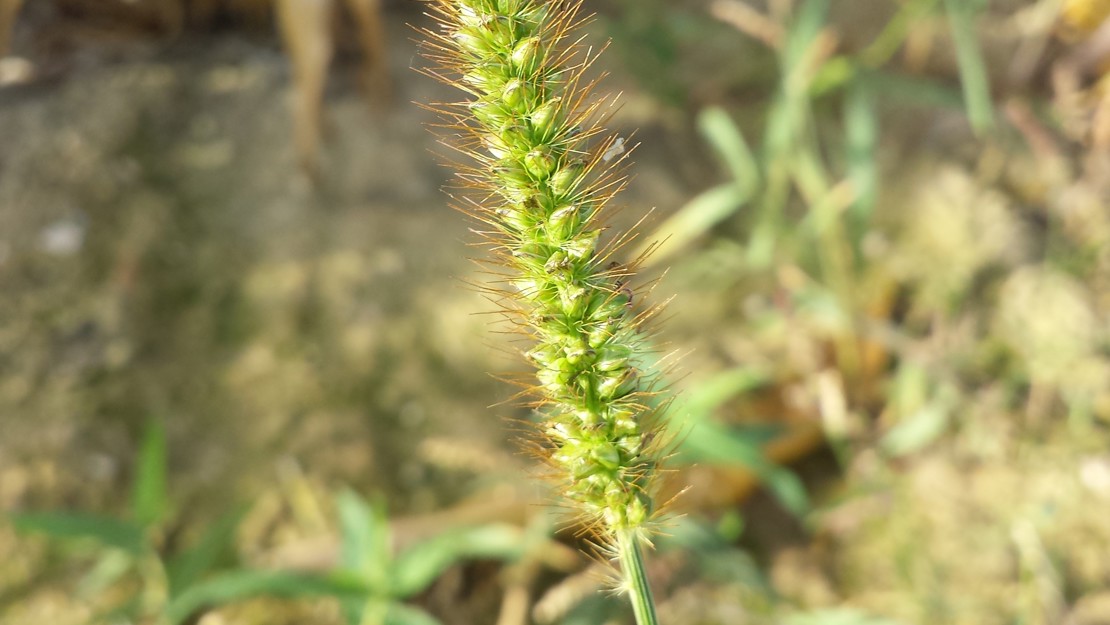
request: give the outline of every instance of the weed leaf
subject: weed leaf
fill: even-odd
[[[104,546],[118,548],[138,557],[143,552],[145,545],[145,536],[142,528],[131,522],[108,517],[78,513],[58,512],[16,514],[11,516],[14,527],[22,532],[40,532],[54,538],[76,539],[83,538],[95,540]]]
[[[988,75],[980,50],[975,31],[974,19],[975,3],[964,0],[945,0],[945,5],[949,20],[952,36],[956,51],[957,61],[968,116],[975,133],[981,135],[993,126],[993,112]]]
[[[150,527],[163,519],[167,510],[166,481],[167,465],[165,430],[162,425],[153,418],[148,423],[136,462],[134,487],[132,497],[132,514],[135,521],[145,527]]]
[[[446,532],[424,542],[414,545],[399,556],[394,569],[393,589],[396,597],[407,598],[424,590],[450,566],[468,558],[511,560],[522,557],[525,547],[525,537],[520,529],[509,525],[497,524]]]
[[[229,552],[233,544],[235,531],[242,517],[241,510],[223,516],[208,527],[196,545],[171,559],[167,564],[167,574],[171,598],[178,595],[212,569],[223,555]]]
[[[382,625],[442,625],[441,622],[419,608],[398,603],[394,603],[389,605]]]
[[[808,496],[799,478],[790,471],[768,460],[760,448],[761,432],[754,436],[746,436],[743,431],[736,431],[716,423],[704,422],[698,424],[690,430],[679,452],[680,457],[687,462],[709,462],[722,465],[738,465],[749,469],[765,482],[772,493],[789,511],[800,516],[809,510]]]
[[[179,625],[204,608],[221,605],[247,598],[265,596],[289,598],[331,596],[343,599],[363,598],[369,589],[359,580],[343,575],[320,576],[281,571],[265,571],[237,570],[217,575],[188,588],[177,597],[171,600],[165,612],[165,618],[170,625]]]

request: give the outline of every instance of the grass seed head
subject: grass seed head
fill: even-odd
[[[618,140],[595,141],[604,131],[597,119],[602,105],[590,96],[593,84],[582,78],[595,56],[571,35],[583,22],[580,0],[429,0],[438,28],[425,32],[428,57],[437,65],[426,72],[470,95],[468,101],[437,106],[448,122],[448,142],[465,158],[458,165],[462,209],[492,229],[483,232],[506,288],[495,290],[513,324],[535,341],[525,355],[536,371],[527,394],[542,418],[537,447],[554,470],[562,494],[577,505],[605,544],[620,532],[641,531],[657,512],[651,495],[659,461],[656,409],[651,408],[654,376],[645,371],[647,359],[642,324],[649,316],[632,313],[632,290],[626,286],[634,268],[612,262],[611,256],[627,237],[605,244],[600,241],[609,200],[625,185],[612,149]]]

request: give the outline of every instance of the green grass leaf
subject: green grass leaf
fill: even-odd
[[[964,104],[960,91],[944,83],[919,76],[913,76],[880,70],[861,70],[857,79],[865,81],[867,85],[873,92],[882,94],[884,103],[895,103],[909,107],[963,108]]]
[[[979,47],[975,30],[975,3],[965,0],[945,0],[945,6],[956,51],[957,60],[967,113],[972,127],[977,134],[981,135],[992,128],[994,123],[989,78]]]
[[[811,98],[817,98],[842,88],[854,80],[860,73],[860,69],[850,57],[841,55],[829,59],[818,69],[810,85],[809,94]]]
[[[146,544],[145,534],[143,528],[131,522],[108,517],[78,513],[55,512],[14,514],[10,517],[14,526],[18,531],[43,533],[53,538],[68,539],[91,539],[105,546],[121,549],[137,557],[144,551]]]
[[[800,516],[808,512],[809,508],[808,496],[800,480],[793,472],[770,461],[761,450],[762,434],[748,435],[716,423],[702,422],[690,429],[678,451],[678,456],[685,462],[704,462],[721,465],[738,465],[749,469],[763,481],[774,496],[791,512]]]
[[[716,186],[696,196],[658,227],[640,248],[637,254],[645,252],[650,244],[658,241],[658,246],[649,260],[649,264],[654,264],[676,253],[717,224],[732,215],[749,202],[758,189],[760,182],[758,162],[738,127],[723,109],[713,107],[703,110],[698,119],[699,127],[703,135],[719,155],[733,179],[731,182]]]
[[[442,625],[440,621],[419,608],[398,603],[393,603],[388,606],[384,620],[382,625]]]
[[[655,264],[677,253],[718,223],[729,217],[745,204],[749,198],[732,183],[714,187],[696,196],[654,230],[646,240],[650,242],[659,242],[650,259],[650,264]],[[646,245],[637,252],[641,253],[647,250]]]
[[[761,572],[758,564],[751,555],[733,544],[735,538],[727,539],[702,522],[687,516],[669,521],[666,535],[660,537],[660,549],[674,548],[680,549],[696,559],[700,578],[708,581],[725,584],[742,584],[769,592],[771,590]]]
[[[406,599],[425,589],[449,567],[466,559],[482,559],[515,560],[523,555],[526,545],[526,534],[519,528],[504,523],[449,531],[412,546],[398,557],[394,567],[392,585],[394,596]]]
[[[390,549],[390,529],[384,503],[377,499],[372,505],[352,490],[342,490],[336,498],[342,534],[342,544],[340,558],[342,570],[358,578],[377,594],[386,595],[392,584],[391,578],[392,556]],[[366,607],[366,597],[343,599],[343,611],[347,621],[353,625],[361,623]]]
[[[739,128],[728,114],[720,107],[711,107],[702,111],[698,117],[699,130],[716,151],[727,167],[738,190],[747,198],[752,196],[758,188],[760,178],[758,162]]]
[[[172,625],[179,625],[202,609],[222,605],[249,598],[264,596],[290,598],[331,596],[339,598],[359,600],[369,592],[363,581],[348,576],[340,575],[321,576],[282,571],[267,571],[237,570],[214,576],[190,587],[170,602],[166,609],[165,618]]]
[[[230,552],[234,541],[235,531],[243,515],[243,511],[239,510],[222,517],[207,527],[197,544],[170,559],[166,565],[171,598],[178,595],[210,571],[224,555]]]
[[[103,551],[98,557],[95,565],[82,579],[77,588],[77,595],[83,598],[90,598],[99,596],[107,589],[128,574],[135,567],[136,559],[126,552],[119,550],[113,549]]]
[[[682,406],[675,414],[688,419],[691,426],[679,450],[679,457],[688,462],[706,462],[718,464],[743,466],[751,470],[764,481],[779,500],[791,511],[800,515],[808,510],[808,498],[800,482],[794,474],[768,460],[762,450],[762,445],[774,437],[776,428],[757,428],[733,429],[714,421],[714,411],[732,398],[765,386],[771,379],[768,371],[753,367],[740,367],[717,375],[696,385],[685,394]]]
[[[698,383],[681,396],[681,410],[675,412],[695,423],[712,420],[714,411],[732,398],[758,389],[769,383],[772,378],[765,369],[754,367],[739,367],[716,375]]]
[[[811,44],[816,38],[825,24],[830,4],[829,0],[805,0],[792,21],[783,52],[784,71],[788,73],[797,67],[807,53]]]
[[[847,174],[855,190],[856,198],[849,210],[853,243],[857,248],[870,220],[878,194],[879,176],[877,157],[879,130],[873,92],[865,80],[855,80],[850,83],[844,104]]]
[[[342,536],[341,565],[343,569],[357,574],[374,583],[380,583],[386,580],[391,563],[389,526],[384,504],[379,501],[372,504],[351,490],[342,490],[336,500],[339,514]]]
[[[858,54],[860,62],[869,67],[876,68],[888,62],[902,46],[911,28],[923,18],[933,11],[938,0],[907,0],[902,3],[896,14],[887,22],[882,31],[869,45]]]
[[[167,446],[164,428],[157,420],[152,419],[148,422],[139,451],[135,468],[135,478],[132,496],[132,514],[135,521],[146,528],[155,525],[163,519],[167,511]]]

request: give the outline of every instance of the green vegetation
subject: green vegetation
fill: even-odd
[[[123,618],[167,625],[186,624],[204,610],[254,597],[335,597],[341,601],[348,625],[391,623],[399,625],[435,625],[439,620],[403,602],[426,589],[443,571],[459,561],[474,558],[514,560],[522,558],[536,538],[508,525],[491,525],[453,528],[394,555],[384,505],[371,505],[349,490],[340,493],[336,499],[342,534],[338,567],[325,574],[218,566],[233,550],[235,531],[243,514],[234,513],[209,525],[197,543],[172,555],[159,543],[159,524],[169,513],[166,484],[166,442],[162,428],[151,422],[140,451],[131,518],[119,519],[67,512],[37,512],[14,514],[10,520],[18,531],[42,533],[59,540],[91,540],[98,548],[97,562],[81,582],[82,593],[101,594],[133,572],[140,582],[121,602],[93,619],[108,622]]]
[[[538,384],[530,390],[542,419],[541,457],[557,471],[557,491],[580,508],[601,547],[618,560],[639,625],[655,625],[657,620],[643,562],[642,547],[649,544],[648,525],[657,511],[652,495],[662,436],[657,427],[650,370],[644,371],[643,325],[651,316],[632,313],[634,265],[613,258],[629,234],[600,243],[607,205],[625,181],[611,172],[623,150],[623,139],[614,136],[589,146],[589,139],[605,132],[594,120],[600,104],[593,102],[585,73],[593,61],[584,45],[577,42],[580,3],[563,4],[525,0],[461,0],[436,3],[440,29],[424,32],[433,43],[431,57],[441,65],[429,73],[473,95],[475,100],[441,111],[461,135],[453,138],[456,147],[478,165],[461,167],[459,177],[470,195],[459,208],[493,229],[485,236],[494,255],[493,268],[509,267],[511,288],[487,287],[492,296],[504,301],[508,320],[538,343],[525,354],[535,365]]]
[[[222,4],[209,29],[188,10],[172,44],[150,28],[151,3],[119,3],[99,14],[26,2],[0,66],[0,463],[0,623],[7,625],[415,625],[624,625],[653,619],[664,625],[1102,625],[1110,614],[1110,390],[1110,116],[1099,28],[1110,9],[1102,0],[896,0],[860,3],[825,0],[586,0],[582,28],[571,32],[573,2],[443,0],[445,30],[415,5],[386,2],[387,34],[407,24],[432,30],[467,80],[467,95],[399,67],[422,64],[414,40],[389,38],[397,101],[388,115],[370,114],[346,73],[346,51],[365,48],[334,33],[316,183],[299,175],[286,94],[290,63],[268,38],[267,0],[249,21],[237,13],[251,2]],[[408,100],[455,111],[442,134],[463,134],[465,187],[448,192],[477,222],[446,211],[440,189],[447,177],[433,156],[435,115]],[[655,611],[622,590],[651,587]],[[543,428],[538,456],[518,453]],[[664,324],[642,326],[668,300]],[[470,247],[483,234],[496,248]]]

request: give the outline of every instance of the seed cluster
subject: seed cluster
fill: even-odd
[[[604,534],[641,527],[653,514],[649,485],[656,466],[651,430],[651,410],[643,404],[648,382],[635,364],[640,361],[642,316],[631,311],[633,293],[626,285],[632,269],[609,260],[620,241],[599,246],[601,209],[625,183],[609,162],[616,140],[589,141],[604,131],[594,120],[599,103],[585,101],[590,88],[582,83],[582,73],[592,60],[581,44],[568,43],[568,33],[578,26],[579,0],[431,0],[442,31],[426,34],[433,39],[430,57],[441,65],[429,73],[472,94],[468,102],[437,107],[450,120],[456,146],[471,162],[460,167],[460,177],[471,191],[463,208],[493,228],[488,236],[511,285],[498,293],[508,298],[516,321],[537,343],[526,355],[537,368],[536,405],[545,419],[545,455],[564,477],[561,490],[599,524]]]

